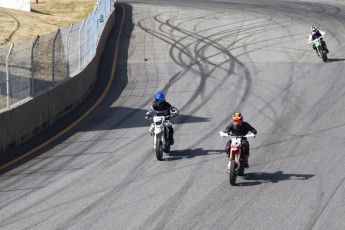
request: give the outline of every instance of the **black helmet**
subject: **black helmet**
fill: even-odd
[[[316,32],[317,30],[318,29],[314,26],[311,27],[311,32]]]

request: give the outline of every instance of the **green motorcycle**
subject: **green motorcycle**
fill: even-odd
[[[318,55],[318,57],[322,58],[323,61],[326,62],[328,58],[327,56],[327,52],[325,48],[323,46],[321,40],[324,37],[320,37],[308,43],[314,43],[316,48],[316,51]]]

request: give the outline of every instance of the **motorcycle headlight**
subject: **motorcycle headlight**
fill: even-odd
[[[153,122],[157,125],[161,125],[162,123],[163,118],[159,116],[155,116],[154,118],[153,116]]]

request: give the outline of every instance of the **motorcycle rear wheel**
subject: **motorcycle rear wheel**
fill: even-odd
[[[166,153],[170,153],[170,143],[168,139],[165,144],[164,152]]]
[[[324,62],[326,62],[328,58],[327,57],[327,52],[325,50],[321,50],[320,54],[321,52],[321,57]]]

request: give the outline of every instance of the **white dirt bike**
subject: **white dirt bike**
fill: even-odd
[[[168,126],[172,126],[169,119],[173,117],[172,115],[160,116],[156,115],[152,117],[152,118],[154,126],[153,133],[152,132],[153,138],[153,147],[156,153],[156,156],[159,161],[163,161],[163,152],[168,153],[170,152],[169,130]]]
[[[229,176],[229,181],[231,185],[235,185],[236,183],[237,176],[243,176],[244,174],[245,166],[244,168],[243,157],[242,138],[246,137],[250,137],[254,138],[255,136],[256,135],[251,133],[244,136],[238,136],[230,135],[221,131],[219,134],[222,137],[230,137],[231,141],[230,152],[228,160],[227,169]]]

